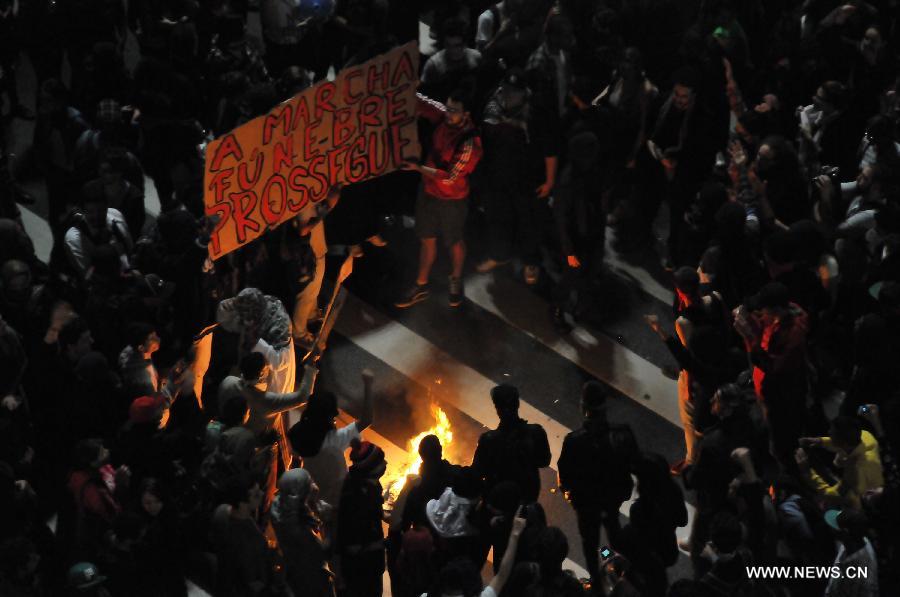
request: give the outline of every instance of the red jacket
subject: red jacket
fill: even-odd
[[[766,377],[805,373],[807,353],[806,348],[806,339],[809,326],[808,315],[796,304],[790,303],[791,317],[787,322],[779,319],[760,330],[758,346],[750,346],[751,358],[754,364],[753,379],[757,397],[764,400],[763,382]]]
[[[78,511],[92,514],[111,524],[122,509],[113,494],[111,486],[114,473],[112,467],[107,465],[100,469],[99,479],[96,474],[81,470],[77,470],[71,473],[68,482],[68,488],[75,501]]]
[[[482,157],[483,151],[481,140],[473,123],[468,118],[462,127],[452,127],[447,125],[444,118],[446,108],[443,104],[419,95],[418,111],[422,117],[437,125],[432,137],[431,148],[427,156],[425,165],[434,168],[438,171],[438,176],[424,176],[425,192],[440,199],[449,200],[463,200],[468,197],[470,190],[469,177]]]

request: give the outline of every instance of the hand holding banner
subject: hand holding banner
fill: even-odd
[[[397,170],[405,161],[418,159],[420,151],[416,125],[416,89],[418,77],[418,48],[414,41],[358,65],[342,70],[333,81],[322,81],[276,107],[269,113],[244,124],[209,144],[206,154],[204,201],[207,215],[219,217],[209,243],[210,257],[215,260],[296,216],[309,202],[321,202],[335,185],[359,182]]]

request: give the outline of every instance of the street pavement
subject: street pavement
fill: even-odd
[[[554,457],[550,468],[543,470],[540,502],[546,510],[549,524],[562,527],[571,544],[567,566],[580,575],[586,575],[574,514],[556,487],[556,463],[565,433],[580,427],[579,394],[582,383],[595,378],[609,388],[608,414],[611,420],[631,425],[642,449],[660,453],[672,462],[683,457],[683,437],[678,418],[674,362],[641,319],[644,313],[656,313],[664,324],[671,326],[671,288],[652,250],[628,256],[619,255],[609,246],[606,271],[601,280],[603,304],[583,314],[572,333],[561,337],[551,325],[548,276],[536,287],[525,286],[516,263],[487,274],[474,273],[474,263],[482,256],[480,239],[484,233],[477,210],[473,210],[470,234],[472,248],[465,278],[466,300],[458,310],[449,308],[446,297],[446,257],[441,255],[435,270],[432,298],[407,310],[396,310],[390,303],[413,277],[417,248],[412,232],[399,217],[385,229],[387,248],[367,247],[347,285],[349,296],[321,362],[320,384],[335,392],[348,422],[360,406],[362,387],[358,372],[367,366],[376,373],[375,423],[367,434],[386,450],[391,473],[408,462],[407,440],[433,425],[429,405],[436,404],[448,414],[455,437],[444,453],[454,463],[469,464],[479,435],[498,423],[489,396],[490,387],[501,382],[518,386],[522,397],[521,416],[546,428]],[[48,258],[52,242],[46,220],[46,193],[42,181],[23,179],[24,186],[37,196],[36,204],[22,209],[24,223],[42,260]],[[34,124],[16,119],[6,139],[13,152],[26,156]],[[31,108],[34,104],[34,75],[23,57],[19,86],[21,96]],[[669,571],[671,580],[689,575],[691,569],[685,554]],[[147,180],[147,214],[155,216],[159,209],[153,184]],[[623,522],[627,520],[629,502],[622,507]],[[329,271],[338,260],[336,255],[329,259]],[[679,529],[679,537],[687,536],[687,527]],[[201,595],[203,591],[192,586],[192,594]],[[129,53],[136,51],[131,38]]]

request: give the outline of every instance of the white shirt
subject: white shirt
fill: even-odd
[[[456,72],[458,64],[454,64],[451,71],[451,65],[447,62],[446,50],[441,50],[430,57],[423,68],[421,79],[422,82],[433,82],[438,81],[450,72]],[[463,60],[460,62],[465,64],[464,68],[458,69],[462,72],[470,72],[478,68],[482,57],[480,52],[471,48],[465,48]]]
[[[841,578],[830,578],[824,594],[825,597],[879,597],[877,557],[869,540],[864,538],[864,546],[855,552],[848,554],[844,545],[841,543],[833,566],[838,567],[841,571]],[[866,578],[861,578],[861,569],[865,569]],[[853,568],[853,578],[848,573],[849,568]]]
[[[310,229],[310,238],[309,243],[312,250],[317,259],[323,259],[327,253],[327,244],[324,225],[324,218],[320,209],[320,205],[324,208],[324,202],[315,203],[309,202],[300,212],[298,216],[301,222],[306,223],[315,218],[319,218],[319,221]]]
[[[66,231],[64,239],[66,252],[70,262],[83,276],[91,266],[91,254],[94,248],[94,244],[90,239],[83,235],[79,227],[73,226]],[[117,228],[126,246],[122,246],[122,242],[116,234],[112,234],[112,243],[120,253],[123,269],[129,269],[128,254],[132,240],[125,219],[121,212],[113,208],[107,208],[106,224],[109,231]]]
[[[475,41],[477,46],[482,49],[495,35],[501,23],[494,23],[494,12],[489,8],[478,17]],[[506,13],[505,0],[495,5],[501,20],[502,21],[509,17]]]
[[[293,340],[284,348],[277,350],[260,338],[251,351],[262,354],[272,369],[267,380],[267,391],[280,394],[293,392],[295,388],[296,376],[296,361]]]
[[[874,166],[877,160],[878,154],[876,147],[865,139],[863,139],[863,145],[865,148],[860,163],[860,170],[870,166]],[[895,143],[895,146],[898,152],[900,152],[900,143]]]
[[[343,482],[347,474],[347,466],[344,454],[349,447],[352,440],[361,437],[355,423],[351,423],[347,426],[329,431],[326,435],[319,451],[315,456],[303,458],[303,466],[310,474],[318,486],[320,499],[335,507],[338,505]]]

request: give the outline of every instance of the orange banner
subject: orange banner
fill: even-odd
[[[334,80],[320,82],[261,116],[212,141],[206,149],[205,186],[205,208],[207,215],[219,217],[208,246],[211,259],[217,259],[296,216],[309,203],[322,201],[334,185],[355,183],[395,171],[403,161],[419,159],[420,151],[416,122],[416,90],[418,79],[418,48],[414,41],[361,64],[341,71]]]

